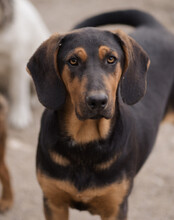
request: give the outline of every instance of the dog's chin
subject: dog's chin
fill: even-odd
[[[81,114],[76,111],[76,117],[80,120],[82,121],[90,119],[93,120],[98,120],[103,118],[107,119],[107,120],[112,118],[112,114],[108,112],[98,113],[86,112],[83,114]]]

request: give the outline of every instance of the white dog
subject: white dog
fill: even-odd
[[[29,77],[26,73],[25,67],[27,62],[29,58],[42,41],[48,38],[49,32],[43,22],[38,13],[31,3],[26,0],[0,0],[0,80],[1,84],[5,84],[3,77],[5,74],[5,80],[7,77],[7,67],[10,68],[10,75],[8,78],[8,92],[10,100],[10,110],[9,117],[10,123],[14,126],[18,128],[23,128],[29,124],[32,119],[32,115],[30,105],[30,81]]]

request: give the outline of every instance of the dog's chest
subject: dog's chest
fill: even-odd
[[[80,210],[87,210],[94,214],[102,214],[103,210],[103,207],[107,207],[105,210],[110,213],[117,213],[117,206],[121,205],[129,190],[131,184],[129,180],[125,177],[120,180],[115,182],[111,184],[105,185],[101,187],[91,187],[84,190],[80,191],[71,183],[68,181],[64,181],[51,178],[42,174],[42,173],[38,172],[38,180],[41,186],[44,193],[44,196],[54,204],[59,207],[60,206],[69,206],[73,208],[76,208]]]

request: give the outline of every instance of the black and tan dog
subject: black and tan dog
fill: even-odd
[[[4,212],[5,211],[11,207],[13,202],[13,196],[12,191],[10,178],[9,174],[8,169],[5,162],[5,154],[6,136],[6,128],[7,110],[7,105],[6,101],[2,95],[0,95],[0,181],[2,184],[2,191],[0,201],[0,212]]]
[[[64,35],[55,34],[42,44],[29,61],[27,68],[33,78],[40,101],[46,108],[42,118],[37,155],[37,176],[43,192],[45,216],[47,220],[68,220],[68,206],[82,210],[87,210],[93,214],[99,214],[102,220],[125,220],[127,215],[127,202],[133,183],[133,179],[145,161],[151,150],[155,140],[160,122],[163,118],[172,96],[172,89],[174,78],[174,36],[170,33],[151,16],[143,12],[129,10],[105,14],[88,20],[77,26],[79,28],[90,25],[94,26],[110,23],[122,23],[131,25],[138,28],[129,36],[120,30],[113,32],[91,28],[83,28]],[[149,69],[150,59],[151,64]]]

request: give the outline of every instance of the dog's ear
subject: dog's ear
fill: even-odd
[[[64,85],[59,75],[57,65],[57,56],[60,44],[60,41],[62,37],[57,34],[56,34],[52,36],[41,45],[30,59],[27,65],[27,71],[29,72],[33,79],[36,89],[39,101],[47,108],[55,110],[58,109],[64,104],[66,96],[66,90]]]
[[[125,59],[124,62],[124,67],[121,82],[120,81],[121,89],[121,95],[124,102],[129,105],[132,105],[136,103],[145,95],[147,84],[146,78],[146,74],[150,64],[150,61],[148,55],[138,43],[121,30],[117,30],[115,33],[121,45],[124,52]]]

